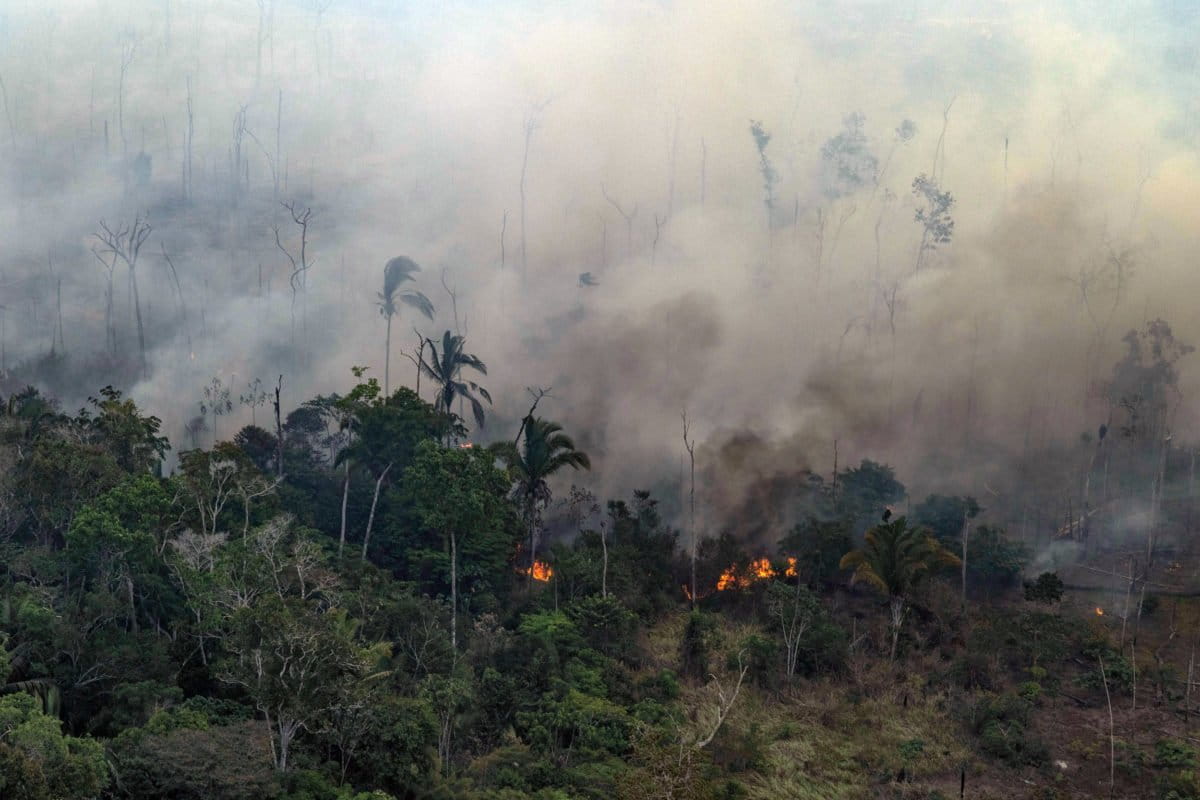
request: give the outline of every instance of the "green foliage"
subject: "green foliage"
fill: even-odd
[[[506,498],[511,485],[506,474],[496,467],[490,454],[479,448],[443,448],[428,440],[418,446],[414,461],[402,478],[402,492],[421,528],[422,538],[413,543],[413,558],[420,560],[422,576],[428,580],[431,588],[449,595],[451,539],[458,552],[458,576],[461,594],[474,599],[474,608],[487,610],[487,598],[502,595],[511,582],[512,558],[520,533],[514,510]]]
[[[680,646],[681,673],[696,678],[706,678],[710,671],[710,660],[719,642],[719,629],[718,620],[714,615],[699,611],[693,611],[689,617]]]
[[[51,800],[50,790],[42,764],[20,750],[0,741],[0,795],[8,800]]]
[[[914,508],[912,514],[914,524],[929,528],[935,538],[951,551],[958,551],[961,547],[962,532],[965,521],[975,518],[982,510],[975,498],[968,496],[948,496],[932,494]],[[976,536],[971,535],[971,546],[973,550]]]
[[[478,427],[484,427],[484,410],[481,400],[491,404],[491,398],[486,389],[472,381],[461,379],[461,373],[465,368],[487,375],[486,365],[477,356],[464,352],[465,338],[451,333],[448,329],[443,335],[441,351],[432,339],[427,338],[421,351],[419,364],[421,373],[429,378],[438,388],[436,405],[448,417],[452,417],[454,401],[460,399],[469,403]],[[431,357],[426,360],[425,353],[427,348]]]
[[[1020,684],[1017,688],[1017,694],[1028,703],[1036,705],[1042,696],[1043,690],[1041,684],[1035,681],[1028,681]]]
[[[679,590],[674,571],[677,533],[663,525],[656,500],[646,490],[635,490],[632,503],[609,501],[607,528],[609,562],[608,591],[620,598],[623,604],[642,620],[649,620],[677,603]],[[591,553],[599,560],[597,548]]]
[[[1028,550],[1022,543],[1012,542],[1001,529],[989,526],[980,526],[970,532],[968,547],[968,571],[972,586],[997,587],[1006,587],[1015,585],[1028,559]]]
[[[1177,739],[1165,738],[1155,742],[1155,757],[1154,762],[1156,766],[1170,768],[1185,768],[1192,769],[1197,766],[1197,756],[1195,747]]]
[[[262,722],[247,721],[233,724],[211,724],[208,717],[196,711],[182,714],[157,716],[143,729],[128,729],[116,738],[110,748],[114,771],[124,793],[139,800],[152,800],[167,796],[184,800],[256,800],[277,795],[279,789],[267,738],[263,734]]]
[[[863,460],[858,467],[845,469],[838,475],[837,490],[835,496],[835,507],[839,517],[851,523],[854,534],[861,533],[879,520],[886,508],[903,500],[906,494],[905,486],[897,480],[893,469],[889,466],[868,460]]]
[[[906,765],[910,765],[917,761],[920,756],[925,752],[925,742],[920,739],[910,739],[901,743],[898,748],[900,757]]]
[[[611,658],[631,660],[635,655],[635,634],[638,620],[616,597],[592,595],[580,599],[567,608],[567,613],[589,646]]]
[[[796,569],[799,577],[811,585],[818,586],[831,581],[839,573],[841,557],[852,548],[849,525],[841,520],[822,521],[811,517],[804,522],[796,525],[779,544],[780,556],[796,558]]]
[[[1195,770],[1187,769],[1182,769],[1158,776],[1155,782],[1155,795],[1158,800],[1200,800],[1200,775]]]
[[[781,654],[781,648],[778,640],[757,633],[746,636],[738,643],[737,652],[728,654],[726,668],[736,672],[738,668],[738,656],[741,655],[743,665],[747,666],[746,678],[762,688],[772,688],[779,684]]]
[[[1132,690],[1135,675],[1133,665],[1122,655],[1115,652],[1105,644],[1092,642],[1085,647],[1085,654],[1091,667],[1077,677],[1075,682],[1079,686],[1095,691],[1104,692],[1105,682],[1111,694],[1129,694]],[[1103,659],[1103,671],[1101,668],[1099,658]]]
[[[35,797],[43,781],[48,797],[71,800],[95,797],[108,783],[109,779],[101,745],[94,740],[63,735],[58,720],[43,714],[37,700],[26,693],[0,696],[0,741],[6,748],[1,761],[0,785],[17,785],[22,778],[29,780]],[[43,780],[36,779],[39,772]]]
[[[435,768],[437,750],[437,723],[433,708],[427,699],[387,696],[371,702],[361,723],[359,744],[353,755],[350,776],[353,783],[360,785],[375,785],[399,797],[416,793],[428,784]]]
[[[1024,596],[1027,601],[1035,602],[1048,605],[1060,601],[1064,590],[1064,585],[1061,579],[1055,572],[1042,572],[1033,582],[1025,581],[1024,586]]]
[[[1045,763],[1048,758],[1048,750],[1045,744],[1028,729],[1032,703],[1018,695],[1005,694],[985,697],[976,704],[972,712],[972,726],[979,739],[981,751],[1012,766],[1030,765],[1037,766]]]
[[[852,580],[865,582],[889,597],[904,597],[913,591],[937,569],[958,564],[958,558],[947,551],[924,530],[910,527],[903,516],[893,521],[876,526],[867,533],[864,548],[846,553],[841,562],[842,569],[854,569]]]

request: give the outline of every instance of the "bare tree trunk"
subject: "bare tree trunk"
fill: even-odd
[[[1196,452],[1193,447],[1190,456],[1189,476],[1188,489],[1188,500],[1186,518],[1186,533],[1190,544],[1191,536],[1193,528],[1194,502],[1195,478]]]
[[[281,417],[281,401],[282,373],[278,379],[273,406],[275,415],[277,440],[276,445],[276,467],[277,477],[282,478],[284,473],[283,457],[284,451],[284,438]]]
[[[1126,632],[1129,610],[1129,606],[1134,580],[1134,562],[1131,557],[1129,564],[1129,570],[1127,584],[1127,590],[1122,615],[1122,623],[1119,647],[1123,650]]]
[[[386,320],[385,357],[385,375],[384,394],[385,398],[390,396],[390,338],[392,323],[392,315],[387,313]]]
[[[1187,679],[1187,683],[1185,688],[1184,709],[1185,731],[1190,730],[1190,711],[1191,707],[1190,698],[1194,677],[1195,654],[1196,644],[1196,637],[1194,634],[1189,656]]]
[[[898,646],[898,640],[903,619],[904,609],[904,601],[902,597],[891,597],[890,604],[892,635],[889,656],[889,661],[894,662]]]
[[[451,558],[451,636],[452,651],[457,656],[457,551],[456,535],[452,530],[450,534]]]
[[[697,535],[695,519],[695,467],[694,440],[689,440],[690,427],[685,410],[682,414],[683,430],[683,441],[690,458],[690,482],[689,505],[691,542],[690,553],[690,597],[692,610],[696,608],[698,600],[697,593]]]
[[[969,520],[968,513],[964,511],[964,516],[962,532],[961,580],[961,611],[965,616],[967,605],[967,570],[968,554]]]
[[[1147,561],[1146,570],[1148,571],[1153,562],[1153,554],[1156,535],[1159,520],[1168,448],[1172,437],[1169,433],[1162,439],[1159,467],[1152,496],[1151,520],[1147,536]]]
[[[342,558],[346,538],[347,524],[347,511],[348,495],[350,483],[350,464],[348,458],[344,464],[344,481],[343,494],[341,506],[341,522],[338,553],[339,558]]]
[[[1106,697],[1110,727],[1110,782],[1109,797],[1112,798],[1115,788],[1115,733],[1111,700],[1106,677],[1102,656],[1098,655],[1098,659],[1101,675]]]
[[[131,267],[130,273],[133,295],[141,365],[143,379],[147,378],[147,364],[145,338],[143,320],[140,308],[140,299],[136,275],[136,270]]]
[[[606,527],[603,521],[601,521],[601,530],[600,530],[602,549],[602,597],[607,597],[607,579],[608,557],[606,537]]]
[[[376,507],[382,483],[386,477],[392,466],[390,462],[381,473],[376,482],[373,499],[364,538],[361,558],[366,561],[368,547],[375,515]]]

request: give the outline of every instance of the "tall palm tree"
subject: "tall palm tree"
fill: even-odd
[[[527,415],[522,424],[523,443],[519,449],[512,443],[507,443],[498,451],[511,470],[517,482],[515,493],[520,500],[529,538],[530,550],[530,576],[536,561],[536,548],[539,523],[539,512],[547,507],[552,498],[547,479],[564,467],[590,469],[590,460],[587,454],[577,449],[573,441],[558,423]]]
[[[853,569],[851,582],[864,581],[889,597],[891,612],[892,636],[890,659],[895,658],[899,634],[908,599],[914,590],[939,567],[959,565],[959,559],[947,550],[924,528],[910,527],[903,516],[893,521],[878,525],[867,532],[863,547],[848,553],[841,559],[840,566],[844,569]]]
[[[388,261],[384,268],[384,280],[383,291],[377,294],[379,311],[386,321],[387,327],[385,343],[385,371],[384,392],[385,396],[390,395],[390,343],[392,319],[399,311],[399,303],[406,304],[418,310],[428,318],[432,320],[434,308],[430,300],[421,292],[409,289],[400,289],[405,282],[414,280],[414,274],[420,271],[420,267],[412,260],[402,255]]]
[[[487,372],[486,365],[477,356],[464,352],[465,338],[451,333],[448,329],[444,334],[440,351],[432,339],[425,339],[425,348],[430,354],[428,361],[422,352],[420,360],[420,371],[437,384],[438,390],[434,404],[445,412],[448,417],[452,416],[452,406],[455,399],[462,398],[470,403],[477,425],[482,427],[484,423],[484,410],[480,398],[491,404],[492,400],[487,390],[472,381],[460,379],[461,370],[468,367],[486,376]],[[446,436],[448,446],[452,431],[448,428]]]

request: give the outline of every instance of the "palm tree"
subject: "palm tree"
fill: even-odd
[[[425,339],[425,348],[431,353],[428,362],[422,352],[419,370],[439,386],[434,404],[445,412],[448,418],[453,415],[452,406],[455,399],[460,398],[470,402],[477,425],[482,427],[484,423],[484,410],[480,398],[491,404],[492,400],[486,389],[471,381],[460,380],[460,374],[463,368],[469,368],[486,375],[487,371],[486,365],[475,355],[464,352],[465,338],[451,333],[448,329],[444,334],[440,351],[432,339]],[[446,433],[448,446],[452,430],[452,426]]]
[[[889,658],[894,660],[901,626],[909,595],[938,567],[959,565],[959,559],[947,550],[924,528],[910,527],[903,516],[891,522],[881,524],[867,531],[863,548],[849,552],[841,559],[840,566],[844,569],[853,568],[851,582],[863,581],[874,587],[889,598],[891,610],[892,638]]]
[[[547,507],[552,497],[547,481],[549,477],[564,467],[590,469],[590,460],[587,454],[577,449],[572,439],[564,433],[561,424],[527,415],[522,423],[523,443],[519,450],[512,442],[499,449],[499,454],[504,458],[517,481],[516,496],[520,498],[523,514],[528,530],[530,549],[530,576],[536,561],[536,552],[539,512]]]
[[[384,393],[386,397],[390,392],[390,337],[393,317],[399,313],[399,303],[404,303],[415,308],[431,320],[435,309],[430,300],[421,292],[414,290],[400,290],[401,285],[414,279],[414,274],[420,271],[420,267],[412,260],[402,255],[388,261],[384,268],[384,280],[383,291],[377,294],[377,302],[381,315],[386,319],[387,329],[385,343],[385,370]]]

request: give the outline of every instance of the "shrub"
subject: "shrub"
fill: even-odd
[[[708,675],[710,671],[709,659],[718,642],[719,634],[718,619],[713,615],[697,611],[690,615],[680,646],[681,672],[691,677],[702,678]]]
[[[1195,748],[1178,739],[1160,739],[1155,745],[1155,765],[1160,767],[1181,768],[1195,768],[1197,764]]]
[[[946,676],[957,686],[968,691],[975,691],[980,690],[989,691],[995,688],[995,679],[992,659],[990,655],[970,650],[954,660]]]
[[[1180,770],[1159,777],[1156,781],[1156,797],[1160,800],[1200,800],[1200,783],[1195,772],[1191,770]]]
[[[1018,686],[1017,692],[1020,697],[1031,704],[1036,704],[1040,699],[1042,692],[1042,687],[1038,682],[1032,681],[1027,681]]]
[[[1027,730],[1031,702],[1013,693],[982,698],[973,710],[973,727],[980,740],[980,748],[986,753],[1012,766],[1030,765],[1039,766],[1048,760],[1048,749],[1044,742]]]
[[[1024,596],[1027,601],[1036,602],[1048,605],[1062,600],[1064,588],[1063,582],[1055,572],[1044,572],[1039,575],[1036,580],[1024,582]]]

